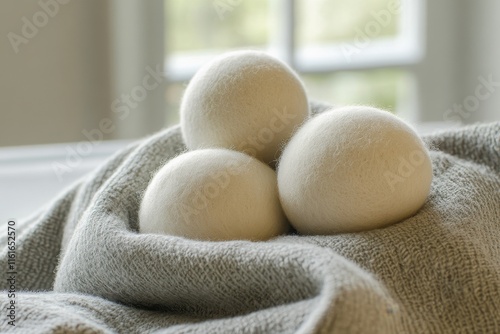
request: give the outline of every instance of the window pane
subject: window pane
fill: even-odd
[[[297,43],[299,47],[310,45],[338,43],[344,41],[353,41],[360,38],[363,39],[363,35],[376,39],[381,38],[394,37],[398,34],[400,17],[399,8],[401,0],[297,0],[297,7],[296,11],[297,19]]]
[[[376,70],[353,72],[342,72],[319,74],[306,74],[301,76],[303,80],[310,99],[316,99],[331,103],[336,106],[364,104],[395,112],[402,107],[402,103],[406,104],[411,88],[409,75],[406,71],[393,69],[384,69],[382,70]]]
[[[165,0],[166,36],[166,54],[181,52],[229,49],[245,47],[264,48],[268,45],[270,23],[269,10],[269,2],[265,0],[254,0],[250,1],[236,0]]]
[[[335,106],[352,105],[368,105],[391,111],[396,113],[402,109],[412,107],[411,103],[412,85],[412,77],[407,71],[396,69],[382,69],[380,70],[360,71],[352,72],[354,71],[319,74],[302,74],[301,77],[306,88],[309,99],[314,99],[330,103]],[[179,111],[180,101],[187,84],[187,82],[182,82],[178,83],[172,83],[168,85],[166,93],[168,112],[168,125],[178,124],[179,120]]]

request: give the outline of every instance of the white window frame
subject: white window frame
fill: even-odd
[[[314,50],[298,50],[295,45],[296,0],[274,0],[271,7],[273,12],[279,13],[277,19],[278,25],[276,35],[271,36],[272,43],[267,51],[278,56],[298,71],[305,74],[312,73],[321,73],[339,71],[373,69],[414,65],[419,62],[422,57],[422,30],[424,0],[402,0],[401,33],[397,40],[375,40],[350,62],[343,55],[338,45],[324,45]],[[216,52],[191,52],[177,55],[173,54],[165,58],[165,68],[171,82],[179,82],[187,80],[195,73],[198,68],[215,56]]]
[[[271,2],[272,13],[278,13],[276,32],[271,37],[271,44],[267,51],[281,58],[301,74],[324,73],[330,73],[338,71],[353,71],[390,68],[401,68],[412,71],[423,58],[424,40],[423,36],[425,32],[423,27],[425,0],[402,0],[400,20],[401,31],[397,39],[375,39],[355,57],[349,60],[343,54],[339,45],[324,45],[307,49],[298,49],[295,42],[296,16],[296,0],[275,0]],[[171,54],[165,57],[165,70],[169,83],[187,82],[202,65],[217,55],[216,51]],[[412,108],[403,117],[415,119],[416,108]],[[410,108],[414,103],[404,107]]]
[[[121,94],[130,94],[134,88],[143,84],[144,77],[148,75],[147,68],[155,69],[158,65],[161,69],[165,60],[164,47],[164,35],[165,27],[164,20],[163,1],[123,0],[109,0],[110,65],[110,99],[111,109],[113,109],[113,101],[124,96]],[[160,130],[166,123],[166,109],[165,92],[167,81],[165,77],[155,89],[148,91],[147,98],[140,102],[125,115],[113,112],[114,122],[117,128],[115,138],[126,139],[137,138]]]
[[[458,38],[457,26],[460,15],[456,13],[458,5],[455,0],[428,1],[424,0],[402,0],[403,4],[401,16],[401,33],[397,43],[393,41],[375,40],[352,61],[348,62],[339,56],[340,51],[318,52],[309,52],[315,58],[311,58],[305,53],[296,49],[294,36],[295,28],[295,12],[296,0],[273,0],[271,10],[281,14],[277,23],[279,28],[271,38],[274,48],[268,51],[284,60],[301,74],[320,73],[330,73],[338,71],[357,71],[374,69],[397,68],[409,72],[410,96],[406,96],[407,104],[396,111],[403,117],[416,123],[432,121],[437,122],[442,121],[442,113],[457,100],[458,84],[449,61],[456,49],[455,45]],[[116,8],[130,6],[128,13],[120,14],[120,10],[114,11],[116,18],[115,31],[122,42],[115,45],[116,59],[122,58],[119,65],[115,67],[115,73],[126,73],[125,69],[135,65],[140,69],[146,64],[155,64],[160,60],[164,65],[165,79],[164,86],[171,84],[186,83],[202,65],[217,55],[219,52],[204,52],[165,56],[163,40],[165,28],[164,1],[111,0]],[[137,133],[144,134],[157,129],[161,118],[161,113],[166,113],[166,103],[163,95],[151,104],[143,107],[156,110],[156,117],[145,116],[146,113],[137,112],[137,119],[132,119],[122,132],[132,131],[132,136]],[[123,53],[139,47],[149,52],[139,61],[123,61]],[[115,74],[116,94],[120,91],[120,84],[126,80]],[[131,16],[138,18],[131,24]],[[136,73],[135,83],[140,79]],[[444,40],[450,45],[442,45]]]

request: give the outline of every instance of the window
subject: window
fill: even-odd
[[[169,123],[178,122],[178,108],[183,91],[189,80],[199,67],[216,55],[232,49],[245,48],[264,50],[282,59],[298,72],[304,82],[310,98],[322,100],[335,105],[358,104],[372,105],[402,114],[416,113],[415,90],[413,67],[421,60],[423,52],[420,40],[422,21],[421,1],[403,0],[251,0],[165,0],[165,69],[168,82],[166,95],[169,112]]]

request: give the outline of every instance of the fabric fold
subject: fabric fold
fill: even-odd
[[[179,127],[173,127],[129,146],[58,197],[48,208],[34,219],[18,241],[19,288],[17,300],[19,314],[17,331],[61,333],[65,331],[111,333],[234,333],[415,333],[500,332],[500,247],[500,122],[488,124],[479,124],[423,137],[431,148],[434,177],[430,195],[424,207],[414,216],[386,228],[357,233],[322,236],[285,235],[266,242],[233,241],[227,242],[205,242],[169,236],[137,233],[138,211],[142,194],[155,171],[169,160],[185,151]],[[3,247],[0,256],[3,267],[7,262],[7,248]],[[6,292],[0,298],[2,310],[9,304]],[[325,109],[324,105],[313,105],[313,113]],[[1,331],[16,330],[2,323]],[[2,280],[1,289],[8,289],[7,283]]]

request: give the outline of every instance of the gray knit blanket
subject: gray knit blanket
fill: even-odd
[[[167,161],[185,150],[179,127],[173,127],[129,146],[54,200],[49,207],[30,218],[16,238],[16,314],[15,327],[8,323],[9,291],[0,292],[1,314],[0,332],[20,333],[397,333],[500,333],[500,122],[488,124],[479,124],[423,137],[431,149],[434,177],[430,195],[425,205],[415,216],[389,227],[358,233],[323,236],[286,235],[266,242],[233,241],[229,242],[203,242],[168,236],[139,234],[137,217],[141,196],[154,172]],[[0,258],[3,271],[0,288],[8,291],[8,249],[3,242]]]

